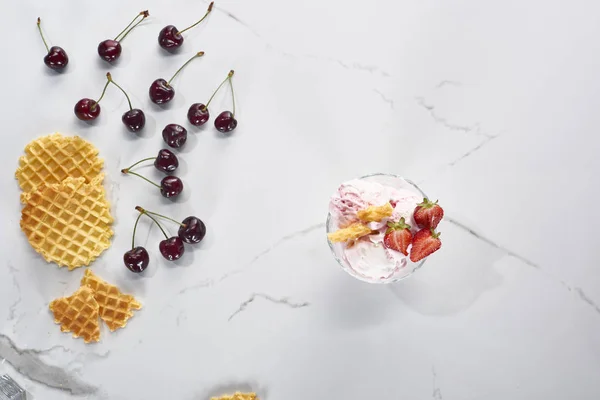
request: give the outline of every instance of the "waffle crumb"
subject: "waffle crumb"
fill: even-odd
[[[257,393],[245,393],[237,392],[232,395],[224,395],[220,397],[212,397],[211,400],[259,400],[256,394]]]
[[[390,203],[386,203],[385,205],[379,206],[371,206],[365,209],[357,211],[358,218],[363,222],[379,222],[383,219],[392,215],[394,209]]]
[[[335,232],[328,234],[328,238],[330,242],[334,243],[343,242],[354,240],[367,235],[373,231],[368,227],[360,223],[355,223],[346,228],[341,229]]]

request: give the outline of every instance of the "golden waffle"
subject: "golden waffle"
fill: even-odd
[[[226,395],[219,397],[212,397],[211,400],[259,400],[256,394],[257,393],[245,393],[237,392],[232,395]]]
[[[50,185],[62,182],[66,177],[83,177],[88,184],[101,173],[104,161],[98,157],[98,150],[92,144],[77,136],[66,136],[56,133],[51,135],[45,136],[31,142],[25,147],[25,155],[19,159],[19,166],[15,174],[21,188],[25,193],[30,192],[42,184]]]
[[[98,342],[100,338],[99,318],[99,306],[94,298],[92,289],[86,287],[81,287],[72,295],[68,297],[59,298],[50,302],[49,309],[53,312],[55,323],[60,323],[62,332],[72,332],[74,338],[83,337],[85,343]]]
[[[328,238],[331,243],[343,242],[351,240],[354,240],[367,235],[373,231],[369,227],[360,223],[355,223],[346,228],[341,229],[335,232],[328,234]]]
[[[392,214],[394,209],[390,203],[386,203],[385,205],[381,206],[371,206],[363,210],[359,210],[357,213],[358,218],[363,222],[380,222],[383,218],[390,217]]]
[[[117,287],[109,284],[97,276],[89,269],[87,269],[81,281],[81,286],[89,287],[94,293],[94,297],[99,305],[99,314],[111,331],[115,331],[116,329],[125,327],[129,318],[134,315],[132,310],[140,310],[142,306],[133,296],[123,294]]]
[[[84,177],[79,178],[66,178],[61,184],[47,185],[42,185],[28,197],[27,202],[23,210],[20,224],[32,247],[48,261],[56,262],[60,266],[66,266],[71,270],[75,268],[87,265],[110,246],[110,239],[113,233],[110,227],[113,221],[103,186],[86,184]]]

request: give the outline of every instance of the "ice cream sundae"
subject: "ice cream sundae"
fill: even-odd
[[[443,210],[436,202],[430,201],[418,187],[409,181],[395,175],[376,174],[342,183],[330,200],[327,227],[329,244],[337,260],[347,272],[359,279],[374,283],[389,283],[406,277],[423,264],[423,260],[442,246],[436,228],[443,216]]]

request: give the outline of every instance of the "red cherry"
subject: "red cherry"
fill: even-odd
[[[121,55],[122,49],[120,42],[138,25],[146,18],[150,15],[147,10],[141,12],[132,20],[128,26],[115,37],[115,39],[108,39],[103,41],[99,43],[97,50],[100,57],[107,62],[111,63],[118,59]],[[138,22],[138,19],[140,16],[142,17]]]
[[[100,97],[97,101],[92,99],[86,98],[79,100],[76,104],[74,108],[74,112],[77,117],[81,120],[87,121],[96,119],[99,115],[101,110],[99,103],[102,99],[110,82],[110,74],[107,74],[107,81],[103,89],[102,93]]]
[[[214,2],[211,2],[204,16],[198,21],[192,25],[180,31],[173,25],[168,25],[163,28],[160,32],[158,38],[158,43],[163,49],[171,51],[179,48],[184,42],[184,38],[181,34],[186,31],[196,26],[202,22],[208,15],[212,10]]]
[[[168,102],[172,100],[175,95],[175,89],[171,86],[171,82],[179,73],[186,65],[196,58],[204,55],[202,51],[197,53],[179,68],[171,78],[168,82],[161,78],[154,80],[149,89],[149,96],[151,100],[156,104],[163,104]]]
[[[168,25],[161,30],[159,34],[158,41],[160,46],[165,49],[168,50],[174,49],[179,47],[183,44],[184,38],[180,34],[177,28],[172,25]]]
[[[64,49],[58,46],[53,46],[49,48],[43,35],[41,28],[41,20],[39,17],[37,20],[37,24],[40,35],[47,50],[47,54],[44,58],[45,65],[54,70],[63,70],[67,65],[69,61],[68,55]]]
[[[187,117],[190,123],[195,126],[200,126],[207,122],[210,117],[208,109],[204,104],[200,103],[193,103],[190,107],[187,114]]]
[[[94,100],[87,98],[79,100],[76,104],[74,108],[74,112],[77,117],[81,120],[87,121],[96,119],[99,115],[101,110],[100,105]]]

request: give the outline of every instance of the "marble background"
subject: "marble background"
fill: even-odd
[[[600,2],[592,0],[553,1],[401,0],[295,2],[220,0],[207,23],[188,33],[180,54],[168,55],[156,45],[157,32],[167,23],[183,27],[203,15],[207,4],[199,0],[72,2],[26,0],[0,3],[2,50],[2,158],[0,209],[0,373],[8,373],[38,399],[202,399],[235,389],[256,390],[262,400],[345,399],[475,400],[600,399],[600,258],[597,247],[600,146]],[[106,183],[116,221],[113,246],[92,265],[96,273],[138,297],[145,305],[125,329],[111,335],[104,327],[102,342],[90,346],[59,331],[46,307],[51,300],[75,291],[84,269],[71,272],[48,264],[31,249],[19,227],[19,192],[13,173],[26,142],[53,131],[80,135],[96,144],[106,161]],[[444,248],[410,279],[392,286],[371,286],[347,276],[331,257],[324,233],[328,197],[342,181],[371,172],[393,172],[410,178],[445,206],[447,218],[440,226]],[[161,233],[142,223],[138,241],[148,247],[153,261],[144,277],[134,276],[122,266],[122,253],[128,249],[137,204],[179,218],[194,214],[206,221],[209,233],[204,243],[173,265],[161,259],[157,246]],[[161,130],[169,122],[188,126],[191,138],[180,154],[184,194],[177,202],[166,201],[145,182],[119,174],[119,169],[143,157],[153,156],[162,145]],[[219,137],[212,126],[194,130],[184,118],[190,103],[204,100],[230,68],[235,68],[239,127],[230,138]],[[78,98],[99,96],[107,70],[132,96],[134,105],[145,109],[149,121],[142,138],[126,133],[119,119],[127,103],[116,89],[106,95],[98,123],[90,126],[75,119],[72,109]],[[137,12],[149,8],[151,17],[124,40],[122,60],[111,68],[96,56],[97,43],[116,34]],[[146,89],[155,78],[167,77],[194,52],[201,50],[207,54],[187,67],[174,82],[178,95],[166,111],[149,102]],[[55,74],[43,65],[44,50],[34,23],[39,15],[50,43],[65,47],[71,58],[68,73]],[[229,94],[220,94],[213,109],[230,107]]]

